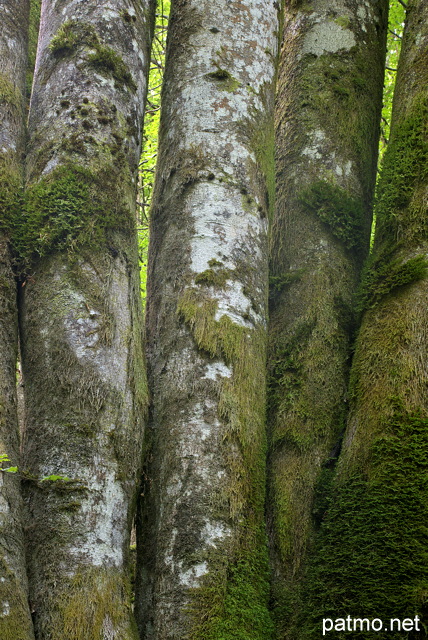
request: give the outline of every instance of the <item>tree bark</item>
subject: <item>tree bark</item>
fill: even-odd
[[[277,205],[271,233],[271,271],[268,403],[268,417],[270,438],[268,508],[274,603],[281,636],[286,638],[298,597],[298,588],[306,556],[323,513],[323,504],[317,500],[319,485],[328,479],[337,457],[344,428],[350,342],[355,325],[354,299],[362,262],[368,251],[379,132],[388,2],[324,1],[312,3],[288,1],[285,5],[275,118],[276,135]]]
[[[149,49],[154,10],[153,2],[126,1],[97,3],[43,2],[33,90],[30,108],[25,215],[17,248],[28,274],[21,301],[22,354],[27,413],[24,452],[28,533],[30,593],[38,640],[83,640],[136,639],[137,634],[132,614],[128,571],[129,537],[141,464],[142,435],[147,404],[135,220],[136,178],[141,142],[141,124],[150,56]]]
[[[427,268],[428,237],[427,214],[428,188],[428,4],[420,0],[409,0],[394,100],[390,140],[385,155],[377,194],[375,243],[363,278],[362,301],[366,309],[357,341],[351,376],[351,410],[332,495],[308,581],[306,601],[308,608],[329,617],[346,598],[347,614],[388,619],[420,616],[419,633],[395,633],[397,638],[424,637],[422,624],[427,624],[427,603],[426,524],[428,516],[427,471],[428,461],[428,408],[426,356],[428,345],[426,310],[428,301]],[[375,634],[382,639],[390,637],[390,632]]]
[[[265,369],[267,261],[267,214],[273,203],[273,123],[272,118],[277,16],[273,1],[240,2],[178,0],[172,3],[162,107],[158,168],[151,216],[147,310],[148,355],[152,408],[143,499],[139,525],[139,569],[136,603],[142,638],[156,640],[235,638],[253,640],[270,638],[271,624],[267,608],[268,592],[267,552],[263,520],[265,469]]]
[[[0,236],[0,347],[1,360],[0,375],[0,453],[10,459],[2,464],[3,468],[19,465],[19,439],[17,413],[16,380],[18,324],[16,282],[12,269],[12,262],[9,241],[19,210],[23,179],[23,157],[25,133],[24,120],[28,17],[29,7],[26,0],[0,3],[1,24],[0,31],[0,207],[1,211]],[[28,600],[28,592],[22,526],[22,505],[19,476],[9,472],[2,472],[0,476],[0,637],[4,640],[31,640],[34,636]]]

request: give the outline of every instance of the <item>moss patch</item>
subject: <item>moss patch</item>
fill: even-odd
[[[23,187],[22,176],[16,164],[15,158],[10,154],[0,154],[0,230],[4,232],[8,235],[11,235],[19,219],[23,196]]]
[[[205,77],[209,80],[215,82],[216,86],[221,90],[231,92],[235,91],[240,85],[239,81],[235,78],[226,70],[219,68],[214,72],[208,73]]]
[[[209,298],[206,292],[196,289],[188,289],[178,302],[177,313],[190,328],[199,349],[210,357],[221,358],[233,371],[232,377],[222,380],[219,390],[218,412],[224,426],[222,456],[225,462],[229,477],[221,502],[226,505],[235,530],[234,543],[205,559],[209,565],[209,572],[194,591],[189,611],[193,623],[188,640],[265,640],[270,637],[272,628],[268,607],[268,568],[266,538],[263,524],[265,463],[264,403],[265,399],[264,379],[265,333],[262,328],[253,330],[237,325],[225,314],[216,322],[217,301]]]
[[[14,222],[13,237],[13,247],[23,268],[27,268],[34,259],[59,251],[68,250],[71,254],[79,247],[93,247],[111,243],[113,232],[128,235],[133,232],[135,224],[131,209],[127,204],[121,185],[121,174],[113,168],[97,172],[75,165],[70,164],[56,169],[47,176],[28,188],[25,197],[22,216]]]
[[[279,276],[270,276],[269,281],[269,295],[272,299],[279,293],[291,285],[291,284],[300,280],[305,271],[304,269],[297,269],[284,274]]]
[[[324,180],[318,180],[299,193],[299,201],[308,211],[317,215],[321,221],[328,225],[334,235],[342,241],[348,249],[357,248],[361,249],[363,244],[364,212],[363,204],[361,200],[350,195],[343,189]]]
[[[0,618],[0,637],[4,640],[30,640],[33,636],[33,632],[32,625],[28,603],[28,598],[17,578],[1,557],[0,562],[0,569],[2,577],[0,584],[0,600],[3,612]]]
[[[222,263],[214,259],[209,261],[209,269],[206,270],[198,274],[195,278],[195,284],[200,284],[208,286],[212,286],[218,288],[223,288],[228,280],[234,275],[234,270],[223,268]]]
[[[40,22],[41,4],[41,0],[30,0],[29,30],[28,35],[28,62],[26,76],[26,95],[28,101],[30,99],[32,86],[36,55]]]
[[[394,126],[389,144],[385,154],[377,193],[375,210],[376,216],[376,235],[375,248],[391,243],[391,238],[399,238],[400,242],[414,243],[428,237],[428,210],[425,193],[428,176],[428,99],[424,94],[415,97],[407,116],[402,122]]]
[[[304,613],[298,623],[298,638],[319,640],[322,617],[352,616],[383,619],[413,617],[417,614],[426,624],[428,611],[427,591],[428,583],[428,566],[426,560],[426,523],[428,519],[428,418],[420,413],[408,413],[398,410],[384,426],[384,434],[372,442],[368,472],[356,472],[349,478],[337,485],[329,500],[329,505],[318,537],[317,546],[303,595]],[[344,632],[335,635],[341,638],[355,638],[355,633]],[[390,637],[390,632],[372,634],[382,640]],[[394,638],[422,637],[396,632]]]
[[[95,70],[102,75],[113,78],[118,85],[122,87],[126,87],[135,93],[137,87],[132,76],[120,55],[116,53],[113,49],[102,44],[97,33],[92,25],[69,20],[64,23],[53,37],[50,43],[49,47],[53,55],[60,58],[73,55],[79,50],[86,51],[86,55],[87,65]]]
[[[388,260],[383,256],[380,258],[370,260],[364,271],[360,287],[359,298],[359,309],[362,310],[374,307],[380,300],[400,287],[406,286],[423,278],[427,275],[428,262],[425,256],[417,256],[404,261],[398,259],[392,260]]]
[[[70,579],[68,586],[59,593],[54,590],[47,598],[50,615],[41,628],[38,624],[36,616],[36,629],[40,636],[53,639],[82,640],[103,640],[107,637],[119,637],[124,640],[136,640],[138,636],[135,623],[128,602],[130,602],[130,585],[117,570],[108,571],[104,569],[90,568],[92,569],[81,570]]]
[[[120,56],[112,49],[108,47],[98,45],[95,53],[89,55],[88,59],[90,66],[103,75],[110,75],[118,84],[126,86],[134,92],[137,90],[137,86],[133,79],[131,74]]]
[[[20,90],[16,85],[12,83],[7,75],[0,73],[0,105],[6,105],[20,111],[23,105],[23,101],[22,94]]]

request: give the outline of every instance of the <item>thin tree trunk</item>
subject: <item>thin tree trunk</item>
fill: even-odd
[[[19,465],[19,439],[17,413],[16,380],[18,323],[16,282],[11,266],[11,254],[9,248],[9,239],[19,211],[23,179],[25,80],[27,48],[29,4],[26,0],[18,0],[11,2],[0,2],[1,23],[0,28],[0,207],[1,211],[0,244],[0,351],[1,358],[0,377],[0,454],[8,457],[10,462],[6,461],[2,464],[3,468]],[[28,601],[28,592],[22,526],[22,506],[19,477],[9,472],[2,472],[0,476],[0,637],[4,640],[31,640],[34,636]]]
[[[172,3],[162,106],[160,146],[152,214],[147,303],[150,385],[153,399],[143,503],[139,526],[139,569],[136,605],[143,638],[156,640],[236,638],[251,640],[270,638],[271,625],[267,609],[268,589],[267,552],[263,520],[265,463],[265,361],[267,270],[267,214],[273,203],[273,127],[272,116],[277,17],[273,1],[238,2],[178,0]]]
[[[269,373],[269,428],[270,436],[268,513],[273,571],[273,593],[281,637],[286,637],[298,592],[298,586],[307,551],[322,516],[323,504],[316,501],[320,482],[327,481],[339,450],[346,412],[346,392],[350,341],[355,324],[354,297],[363,258],[368,253],[371,219],[371,208],[376,169],[388,5],[386,1],[362,3],[354,1],[332,2],[320,0],[314,3],[286,2],[280,58],[276,112],[277,207],[271,234],[271,269]]]
[[[308,610],[321,611],[327,617],[337,610],[337,602],[346,602],[346,613],[371,618],[412,618],[413,626],[393,635],[398,638],[425,637],[422,625],[428,622],[427,593],[428,580],[426,523],[428,519],[427,473],[428,469],[427,319],[428,291],[427,271],[428,229],[428,4],[422,0],[409,0],[394,100],[390,140],[385,155],[376,202],[376,231],[373,251],[363,278],[362,301],[366,308],[356,346],[351,375],[351,410],[331,500],[308,581],[306,598]],[[383,640],[392,636],[389,632],[375,634]],[[415,615],[419,615],[419,634],[415,625]],[[343,633],[343,639],[355,636]]]
[[[122,0],[117,2],[43,2],[34,84],[30,109],[25,214],[18,249],[28,273],[21,302],[22,352],[27,414],[24,451],[27,479],[25,496],[29,523],[28,534],[30,590],[37,640],[82,640],[135,639],[137,635],[132,616],[128,570],[129,536],[141,463],[141,448],[147,396],[142,348],[142,327],[135,225],[136,175],[140,149],[142,112],[145,99],[153,3]]]

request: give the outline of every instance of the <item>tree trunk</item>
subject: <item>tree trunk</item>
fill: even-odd
[[[0,239],[0,350],[1,359],[0,378],[0,454],[9,457],[2,465],[5,469],[19,464],[19,439],[17,413],[16,380],[18,323],[16,282],[11,266],[11,254],[9,248],[9,239],[18,215],[23,179],[24,116],[28,18],[29,6],[25,0],[0,3],[1,24],[0,29],[0,204],[1,216]],[[22,506],[19,477],[9,472],[2,472],[0,476],[0,637],[4,640],[30,640],[34,637],[29,607],[22,527]]]
[[[355,324],[354,297],[363,258],[368,252],[371,221],[371,208],[376,169],[387,17],[387,2],[334,2],[319,0],[311,9],[306,2],[286,1],[279,69],[276,115],[277,206],[271,234],[271,271],[268,421],[270,436],[268,514],[270,534],[274,600],[281,637],[286,637],[298,592],[298,586],[307,551],[322,516],[323,505],[317,501],[320,483],[327,482],[339,450],[346,409],[346,392],[350,341]]]
[[[152,213],[147,305],[150,385],[153,403],[148,444],[146,479],[139,528],[139,569],[136,605],[143,638],[160,640],[236,638],[254,640],[270,638],[271,624],[267,609],[268,591],[267,552],[263,520],[265,469],[265,361],[267,269],[267,214],[273,203],[273,135],[272,116],[277,17],[273,1],[238,2],[179,0],[172,3],[162,106],[159,158]]]
[[[30,588],[37,640],[100,640],[137,638],[131,607],[128,567],[129,537],[141,464],[141,448],[147,396],[142,349],[142,328],[135,221],[136,176],[141,142],[141,124],[150,54],[149,47],[154,2],[138,2],[76,3],[70,0],[60,3],[43,2],[34,84],[30,108],[25,215],[17,248],[28,274],[21,301],[22,351],[27,413],[24,452],[27,480],[25,494],[27,508]]]
[[[338,602],[346,602],[346,614],[387,619],[420,616],[419,633],[394,633],[397,638],[424,637],[422,622],[428,623],[427,595],[428,573],[426,558],[426,524],[428,517],[427,471],[428,463],[428,407],[426,354],[428,347],[426,311],[428,302],[427,266],[428,238],[428,4],[422,0],[409,0],[398,71],[390,139],[385,155],[377,196],[376,213],[376,231],[373,252],[363,278],[362,302],[366,308],[357,342],[351,375],[351,410],[331,500],[309,576],[306,600],[311,611],[322,611],[324,616],[336,615]],[[375,636],[383,640],[391,636],[388,631]],[[342,638],[355,637],[351,632]]]

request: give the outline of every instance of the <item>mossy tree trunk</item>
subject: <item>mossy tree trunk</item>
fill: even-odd
[[[141,464],[141,451],[147,396],[142,348],[142,326],[135,224],[136,175],[140,152],[142,116],[150,56],[149,48],[154,9],[152,1],[67,2],[43,2],[39,41],[29,119],[29,138],[24,215],[15,244],[28,275],[21,298],[22,353],[27,417],[23,451],[26,476],[25,499],[27,508],[30,594],[38,640],[79,640],[136,639],[137,634],[131,611],[128,569],[129,537]]]
[[[18,334],[17,291],[15,278],[12,271],[9,239],[19,211],[23,180],[23,173],[25,86],[29,6],[27,0],[18,0],[11,2],[0,2],[1,25],[0,30],[0,256],[0,454],[9,457],[1,466],[7,468],[19,465],[19,441],[16,390],[17,341]],[[4,640],[31,640],[34,636],[29,606],[22,524],[22,501],[20,495],[20,481],[18,475],[4,471],[0,476],[0,637]]]
[[[162,107],[159,156],[152,214],[147,301],[149,378],[153,403],[147,447],[147,468],[139,530],[139,569],[136,603],[143,639],[216,639],[265,640],[270,637],[271,625],[267,608],[268,593],[267,552],[263,520],[265,469],[265,367],[267,280],[267,215],[273,203],[273,85],[275,69],[277,12],[273,2],[261,0],[239,2],[178,0],[172,2]]]
[[[278,74],[278,87],[275,119],[276,137],[277,202],[271,235],[271,270],[268,409],[270,439],[268,509],[273,577],[273,594],[281,637],[288,637],[287,630],[294,609],[303,563],[322,514],[323,504],[316,501],[320,485],[328,481],[344,428],[348,364],[351,337],[355,322],[354,297],[363,260],[368,253],[380,117],[388,3],[375,1],[368,2],[319,0],[315,3],[285,1],[282,44]]]
[[[427,323],[428,285],[427,277],[428,223],[428,4],[422,0],[409,0],[394,100],[390,140],[384,158],[376,204],[376,231],[373,251],[363,277],[362,300],[366,308],[358,338],[351,373],[351,405],[349,419],[332,494],[308,577],[305,598],[310,617],[303,616],[302,625],[308,631],[297,637],[320,637],[310,628],[321,624],[315,613],[336,617],[338,602],[346,602],[346,614],[383,619],[420,617],[419,630],[395,632],[397,639],[426,637],[421,623],[428,624],[427,590],[428,582],[426,523],[428,519],[427,469],[428,465]],[[392,634],[380,632],[375,636],[383,640]],[[342,633],[342,638],[355,637],[353,633]]]

